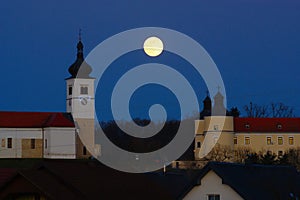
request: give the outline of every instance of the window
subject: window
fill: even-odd
[[[250,124],[245,124],[245,128],[248,129],[250,128]]]
[[[80,90],[80,94],[88,94],[88,87],[86,86],[82,86]]]
[[[47,149],[48,144],[47,143],[47,139],[45,139],[45,149]]]
[[[283,156],[283,151],[278,151],[278,155],[279,157]]]
[[[1,147],[5,147],[5,139],[2,139],[1,142]]]
[[[220,195],[218,194],[209,194],[208,196],[208,200],[220,200]]]
[[[70,98],[68,101],[69,106],[73,105],[72,104],[72,100]]]
[[[83,155],[87,155],[87,150],[85,146],[83,148]]]
[[[218,130],[218,125],[214,125],[214,130]]]
[[[283,137],[278,137],[278,145],[283,145]]]
[[[69,86],[68,89],[68,94],[71,95],[72,95],[72,86]]]
[[[201,142],[197,142],[197,148],[200,148],[201,146]]]
[[[7,148],[12,148],[12,138],[7,138]]]
[[[267,145],[272,145],[273,144],[272,141],[271,137],[267,137]]]
[[[237,144],[237,137],[234,137],[234,144]]]
[[[294,143],[294,137],[289,137],[289,145],[293,145]]]
[[[31,149],[35,149],[35,139],[31,139]]]
[[[245,137],[245,145],[249,145],[250,143],[250,137]]]

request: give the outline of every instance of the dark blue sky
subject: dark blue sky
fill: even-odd
[[[2,76],[0,80],[1,90],[0,110],[33,111],[65,111],[65,78],[69,76],[67,69],[74,62],[76,54],[76,46],[79,27],[83,30],[82,36],[85,47],[85,55],[103,40],[117,33],[133,28],[150,26],[170,28],[184,33],[198,41],[209,53],[217,65],[222,75],[226,87],[228,107],[237,106],[242,110],[242,106],[252,101],[258,103],[283,102],[295,108],[296,114],[300,116],[300,77],[300,2],[295,0],[280,1],[276,0],[267,0],[189,1],[181,1],[177,0],[169,1],[112,1],[108,0],[102,1],[36,1],[31,0],[23,1],[12,0],[0,3],[0,52]],[[205,91],[201,96],[205,97]]]

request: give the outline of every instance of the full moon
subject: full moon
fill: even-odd
[[[144,51],[148,56],[155,57],[161,54],[163,50],[163,42],[157,37],[150,37],[146,39],[143,46]]]

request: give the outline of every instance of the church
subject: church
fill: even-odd
[[[99,147],[95,148],[94,141],[94,78],[88,76],[93,69],[84,61],[83,50],[83,45],[80,37],[77,46],[77,57],[75,61],[69,68],[70,77],[66,78],[66,112],[0,112],[0,138],[1,142],[0,151],[0,158],[44,158],[65,159],[88,158],[92,156],[90,152],[95,151],[97,156],[99,153]]]

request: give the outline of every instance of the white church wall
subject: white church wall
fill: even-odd
[[[1,128],[0,131],[0,139],[1,143],[0,150],[0,158],[21,158],[22,156],[22,139],[42,139],[42,129],[38,128]],[[11,148],[8,148],[8,138],[12,138]]]
[[[45,128],[44,131],[44,158],[48,158],[67,159],[75,159],[76,157],[76,137],[75,128],[56,128],[52,127],[50,128]]]

